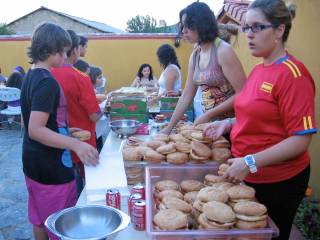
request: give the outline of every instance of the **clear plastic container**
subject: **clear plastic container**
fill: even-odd
[[[124,161],[125,173],[126,173],[127,181],[128,185],[134,185],[138,183],[145,183],[145,169],[146,163],[141,161]]]
[[[199,166],[203,164],[196,164],[189,162],[179,165],[170,164],[170,163],[164,161],[160,163],[156,164],[151,164],[150,162],[144,161],[128,161],[124,160],[124,165],[127,179],[128,185],[133,185],[139,183],[145,183],[145,167],[149,165],[156,166],[168,166],[172,167],[179,166],[186,166],[190,167],[195,166]],[[205,166],[216,166],[217,162],[211,161],[207,163],[206,162]]]
[[[216,174],[218,169],[218,163],[207,165],[204,164],[200,165],[169,166],[161,165],[150,165],[146,166],[146,199],[147,203],[146,216],[146,230],[150,239],[165,240],[169,240],[171,239],[178,240],[182,239],[187,240],[209,239],[234,240],[258,240],[270,239],[279,235],[279,230],[269,216],[268,220],[268,224],[266,228],[247,230],[234,229],[226,230],[187,230],[165,231],[160,231],[155,229],[153,223],[153,218],[156,211],[153,193],[153,187],[155,182],[162,180],[173,180],[179,183],[183,180],[191,179],[203,181],[205,175],[209,173]]]

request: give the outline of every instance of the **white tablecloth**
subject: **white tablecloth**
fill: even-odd
[[[101,136],[107,136],[110,131],[109,122],[109,118],[104,115],[103,115],[96,124],[96,137],[99,138]],[[106,100],[99,104],[99,106],[101,111],[104,112],[105,107],[107,100]]]
[[[107,136],[110,131],[109,122],[109,118],[104,115],[98,120],[100,121],[96,122],[96,137],[99,138],[101,136]]]
[[[121,146],[124,142],[123,140],[118,138],[114,132],[110,132],[106,140],[99,156],[99,164],[94,167],[90,167],[85,166],[86,186],[86,192],[88,201],[93,202],[98,201],[105,198],[105,194],[107,189],[112,188],[117,188],[121,191],[121,195],[129,195],[123,161],[122,159]]]
[[[124,167],[121,150],[124,140],[118,138],[114,132],[110,132],[99,156],[100,164],[95,167],[89,167],[85,166],[86,181],[86,185],[78,200],[77,205],[98,204],[105,205],[105,194],[108,188],[116,188],[120,190],[121,198],[121,210],[128,214],[127,204],[129,193]],[[128,228],[120,232],[114,239],[119,240],[135,239],[144,240],[148,239],[145,231],[136,231],[130,223]]]

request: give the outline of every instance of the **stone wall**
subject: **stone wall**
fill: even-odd
[[[37,11],[32,14],[25,17],[9,25],[10,29],[12,29],[15,33],[19,35],[21,34],[23,35],[32,33],[36,26],[44,22],[49,22],[54,23],[61,26],[66,29],[71,29],[78,33],[102,33],[102,31],[89,27],[84,24],[80,23],[76,21],[66,17],[44,9],[43,10]]]

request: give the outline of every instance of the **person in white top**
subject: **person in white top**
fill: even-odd
[[[176,54],[176,53],[173,47],[168,44],[163,44],[158,48],[157,53],[158,59],[160,63],[164,70],[161,74],[159,80],[160,89],[159,92],[161,94],[167,94],[171,92],[176,92],[179,96],[181,92],[181,80],[182,80],[180,68]]]
[[[171,45],[167,44],[163,44],[158,48],[157,53],[158,59],[163,69],[158,82],[160,86],[158,96],[148,101],[150,105],[151,105],[160,100],[161,96],[180,96],[182,91],[182,77],[180,69],[181,68],[178,61],[175,50]]]
[[[157,53],[158,59],[160,64],[163,68],[163,71],[160,76],[159,81],[160,88],[159,91],[159,95],[155,98],[149,101],[149,104],[153,104],[154,102],[159,101],[161,97],[166,95],[169,96],[180,96],[182,91],[181,82],[182,84],[182,77],[176,53],[173,47],[168,44],[163,44],[158,48]]]
[[[154,90],[158,90],[159,86],[158,81],[153,75],[153,71],[151,65],[145,63],[140,66],[138,71],[136,77],[131,85],[131,87],[146,87],[149,89]]]

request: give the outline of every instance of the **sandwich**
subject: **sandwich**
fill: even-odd
[[[236,215],[237,220],[236,225],[237,228],[242,229],[250,229],[263,228],[267,226],[267,208],[262,204],[252,201],[245,201],[243,202],[239,202],[234,205],[233,209]]]

